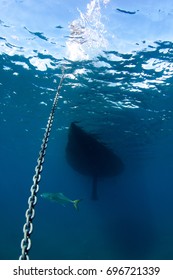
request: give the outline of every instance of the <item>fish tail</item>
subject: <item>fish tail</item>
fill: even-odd
[[[78,205],[78,203],[82,200],[80,199],[76,200],[75,201],[74,199],[73,204],[76,210],[79,210]]]

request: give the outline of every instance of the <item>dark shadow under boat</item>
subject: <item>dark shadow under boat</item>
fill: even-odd
[[[115,176],[119,174],[123,171],[124,165],[121,160],[111,149],[107,147],[107,145],[101,142],[92,134],[85,131],[74,122],[72,122],[69,129],[68,142],[66,148],[66,157],[68,162],[73,169],[80,173],[84,175],[90,176],[93,178],[92,191],[92,199],[95,200],[97,199],[97,184],[98,178]]]

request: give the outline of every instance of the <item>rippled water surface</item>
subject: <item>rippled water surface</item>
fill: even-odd
[[[65,75],[58,102],[58,105],[46,155],[34,221],[34,228],[32,236],[32,247],[29,255],[31,259],[173,259],[173,224],[172,220],[173,210],[173,97],[172,93],[173,73],[173,44],[172,40],[173,12],[171,0],[159,1],[92,0],[56,1],[10,0],[0,2],[0,115],[1,136],[0,140],[1,158],[0,162],[1,190],[0,202],[1,208],[0,259],[18,259],[20,252],[20,242],[23,236],[22,229],[25,219],[24,215],[27,207],[27,200],[42,139],[55,95],[63,70]],[[65,154],[69,125],[76,120],[86,131],[94,134],[120,156],[125,166],[124,173],[114,178],[99,179],[98,190],[99,200],[94,202],[90,198],[92,178],[82,176],[71,168],[66,161]],[[72,199],[83,198],[77,213],[70,204],[65,207],[42,199],[39,194],[43,192],[62,192]]]

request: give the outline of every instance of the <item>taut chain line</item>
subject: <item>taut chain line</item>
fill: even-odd
[[[37,193],[39,190],[39,183],[41,179],[41,174],[43,167],[44,158],[46,153],[47,144],[49,139],[50,134],[54,118],[54,116],[57,106],[60,90],[62,86],[62,83],[64,79],[64,74],[63,72],[54,100],[53,104],[47,124],[45,133],[44,134],[42,142],[41,149],[39,153],[39,156],[37,160],[37,165],[35,168],[35,174],[33,177],[33,185],[32,185],[30,190],[31,194],[28,200],[28,208],[25,214],[26,219],[26,223],[24,224],[23,229],[24,236],[21,242],[21,246],[22,252],[19,258],[21,260],[29,260],[29,256],[28,254],[31,247],[31,241],[30,236],[33,230],[33,225],[32,221],[35,215],[35,210],[34,208],[37,202]]]

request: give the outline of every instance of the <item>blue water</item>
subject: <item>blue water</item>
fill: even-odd
[[[20,244],[23,234],[22,229],[25,222],[25,213],[37,159],[46,125],[59,82],[62,75],[62,68],[65,69],[65,77],[61,91],[46,154],[38,198],[35,208],[34,228],[31,236],[32,246],[29,253],[30,259],[173,259],[173,202],[173,97],[172,93],[173,73],[173,45],[169,34],[173,24],[170,15],[172,14],[171,1],[164,7],[160,1],[153,1],[153,6],[147,1],[141,5],[135,0],[128,4],[124,1],[109,1],[93,1],[94,7],[87,10],[88,1],[51,1],[45,1],[43,6],[31,1],[11,1],[0,3],[3,16],[0,21],[0,125],[1,129],[0,146],[1,206],[0,259],[18,259],[21,253]],[[65,157],[68,129],[72,121],[78,121],[85,130],[95,134],[120,156],[125,166],[124,173],[114,178],[100,179],[98,185],[98,201],[90,200],[92,179],[76,172],[68,164]],[[70,205],[64,206],[41,199],[40,194],[44,192],[62,192],[71,199],[83,199],[80,203],[78,212]],[[78,32],[72,31],[68,25],[77,19]],[[83,14],[87,17],[86,25],[81,28]],[[77,40],[77,50],[73,45]],[[90,17],[94,12],[94,20]],[[143,27],[138,25],[143,21]]]

